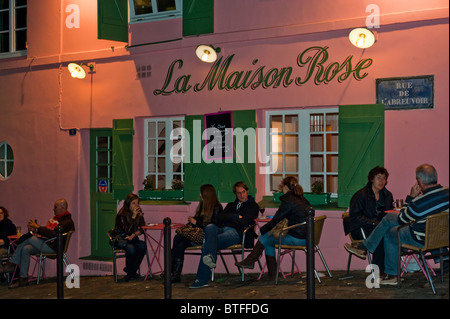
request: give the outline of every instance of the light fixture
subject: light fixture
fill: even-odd
[[[72,77],[75,78],[81,79],[85,78],[86,74],[86,73],[82,66],[84,65],[88,67],[90,71],[93,71],[94,67],[94,64],[88,64],[82,63],[78,64],[74,63],[69,63],[68,65],[68,69]]]
[[[211,45],[201,45],[196,48],[196,54],[198,58],[204,62],[209,63],[215,62],[217,58],[217,54],[221,51],[220,47],[216,48]]]
[[[349,35],[349,39],[352,44],[357,47],[363,49],[371,47],[375,42],[375,36],[373,32],[365,28],[356,28],[351,31]]]

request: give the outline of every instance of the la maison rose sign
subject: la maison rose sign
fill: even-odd
[[[248,89],[255,90],[261,88],[266,89],[271,88],[295,86],[301,86],[309,82],[313,81],[315,85],[325,84],[335,81],[341,83],[352,77],[358,81],[363,79],[368,75],[367,71],[374,62],[370,57],[355,62],[352,55],[348,56],[343,62],[332,62],[329,58],[328,47],[312,46],[298,54],[295,68],[291,66],[278,68],[258,64],[258,59],[254,59],[251,68],[246,70],[231,71],[235,54],[219,58],[211,67],[208,73],[201,82],[193,81],[191,74],[183,74],[183,60],[179,59],[172,62],[168,69],[165,80],[161,88],[153,91],[154,95],[168,96],[175,93],[199,92],[203,90],[244,90]]]

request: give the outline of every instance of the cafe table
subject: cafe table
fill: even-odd
[[[151,259],[147,273],[144,279],[145,280],[152,274],[156,274],[164,272],[164,268],[161,264],[161,252],[164,248],[163,242],[164,234],[164,229],[165,225],[163,223],[155,224],[150,223],[145,226],[142,226],[146,240],[147,244],[147,249],[151,250],[153,255]],[[175,223],[170,225],[171,229],[175,229],[179,227],[183,226],[183,224]],[[152,271],[152,267],[155,262],[159,266],[159,270],[155,272]]]

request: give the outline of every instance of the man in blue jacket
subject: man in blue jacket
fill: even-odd
[[[397,230],[397,226],[416,220],[416,222],[399,230],[400,242],[420,247],[424,247],[425,237],[425,221],[428,216],[445,211],[449,209],[449,189],[438,184],[437,179],[437,173],[435,168],[427,163],[416,167],[416,184],[412,186],[410,193],[407,197],[403,206],[399,214],[394,213],[390,213],[386,215],[366,240],[356,248],[352,247],[346,243],[345,249],[361,258],[365,255],[366,249],[372,252],[376,249],[382,238],[384,238],[385,258],[385,272],[387,276],[379,282],[382,285],[397,285],[398,249]]]
[[[244,182],[237,182],[233,187],[233,192],[236,196],[235,201],[227,204],[223,212],[219,213],[216,219],[210,224],[205,227],[205,235],[202,250],[202,255],[199,263],[196,280],[189,288],[198,288],[207,287],[211,273],[211,269],[216,267],[217,250],[223,249],[232,245],[241,243],[244,230],[249,226],[254,224],[259,212],[259,207],[252,196],[248,195],[248,188]],[[246,237],[246,241],[245,246],[252,247],[256,233]]]

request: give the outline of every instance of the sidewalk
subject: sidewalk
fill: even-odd
[[[400,289],[395,286],[382,286],[378,288],[366,288],[366,279],[369,274],[362,271],[350,271],[351,278],[343,279],[346,275],[345,271],[332,271],[333,278],[326,276],[321,277],[322,283],[315,282],[315,299],[377,299],[381,300],[402,299],[449,299],[449,274],[444,275],[444,282],[440,282],[440,275],[432,278],[437,292],[434,296],[430,286],[421,272],[409,273],[404,276],[404,280]],[[241,282],[239,274],[228,276],[224,274],[217,274],[215,282],[210,282],[209,287],[197,289],[189,289],[189,285],[196,279],[194,274],[183,275],[181,283],[173,284],[171,290],[172,299],[211,299],[249,300],[254,299],[307,299],[306,290],[306,280],[302,273],[285,279],[280,276],[278,285],[271,283],[256,280],[257,274],[247,274],[245,282]],[[95,299],[164,299],[165,293],[163,278],[156,276],[144,282],[142,278],[127,283],[120,281],[116,284],[112,276],[105,276],[101,277],[79,277],[79,288],[67,288],[64,280],[64,299],[78,300]],[[48,278],[37,285],[33,283],[28,286],[10,290],[5,282],[0,284],[0,293],[1,299],[57,299],[56,278]]]

